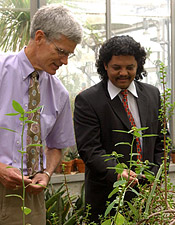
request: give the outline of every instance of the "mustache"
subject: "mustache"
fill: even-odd
[[[116,77],[116,80],[121,79],[130,79],[132,77],[129,75],[120,75]]]

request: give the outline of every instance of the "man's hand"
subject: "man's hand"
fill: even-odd
[[[7,188],[12,189],[17,189],[21,187],[22,187],[22,178],[21,171],[19,169],[15,168],[8,168],[8,165],[2,164],[1,163],[0,170],[0,181],[3,185],[4,186]],[[24,176],[24,181],[25,185],[27,185],[31,183],[32,182],[28,177]]]
[[[37,173],[31,181],[33,182],[27,186],[26,191],[29,193],[33,194],[37,194],[39,193],[46,188],[49,182],[49,176],[48,178],[47,174],[43,173]]]
[[[124,169],[122,173],[123,174],[118,174],[117,180],[118,179],[119,180],[121,176],[125,179],[128,180],[128,184],[131,184],[131,187],[136,186],[134,185],[138,184],[138,182],[137,175],[134,171],[130,170],[130,177],[129,174],[129,170],[128,169]]]

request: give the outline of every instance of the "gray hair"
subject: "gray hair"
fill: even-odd
[[[62,5],[51,4],[51,5],[44,6],[39,9],[38,10],[33,17],[31,24],[30,31],[30,36],[33,40],[34,39],[36,31],[38,30],[42,30],[45,34],[47,38],[51,40],[54,39],[58,40],[61,36],[62,35],[75,42],[78,44],[81,42],[82,38],[82,28],[80,24],[74,17],[72,13],[67,8]]]

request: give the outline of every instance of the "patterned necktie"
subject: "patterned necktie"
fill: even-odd
[[[43,170],[43,152],[42,147],[38,146],[30,146],[26,148],[27,154],[27,167],[28,175],[32,175],[36,173],[39,169],[39,158],[40,160],[40,169]],[[40,118],[40,110],[39,110],[34,113],[28,114],[28,119],[36,122],[38,123],[28,123],[27,138],[27,145],[32,144],[41,144],[41,137]],[[30,75],[30,79],[29,92],[28,90],[29,96],[28,111],[32,110],[39,106],[40,102],[40,97],[39,82],[37,78],[39,74],[35,71]]]
[[[123,97],[122,100],[125,110],[127,114],[132,127],[134,127],[132,126],[136,127],[136,125],[133,117],[128,105],[128,101],[127,97],[128,93],[128,90],[124,89],[126,90],[122,90],[121,93]],[[141,147],[140,139],[137,137],[136,136],[136,141],[137,153],[140,153],[137,155],[137,159],[141,160],[140,161],[142,160]]]

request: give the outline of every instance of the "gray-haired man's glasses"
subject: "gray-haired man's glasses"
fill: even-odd
[[[64,50],[60,48],[51,40],[48,40],[53,43],[57,51],[59,56],[64,57],[65,56],[69,58],[69,59],[73,57],[74,56],[76,55],[73,53],[67,52]]]

